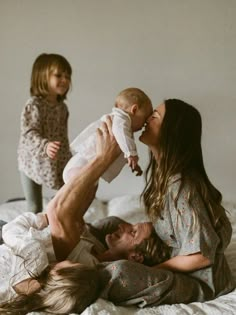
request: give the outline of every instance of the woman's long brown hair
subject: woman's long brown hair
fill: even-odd
[[[210,181],[206,173],[203,160],[201,144],[202,126],[201,116],[197,109],[190,105],[178,99],[169,99],[165,101],[165,115],[162,124],[158,141],[158,162],[150,152],[150,161],[146,173],[146,185],[142,194],[146,208],[147,213],[154,222],[161,214],[162,209],[164,209],[166,196],[169,183],[174,176],[179,174],[181,178],[181,184],[175,200],[176,205],[180,193],[185,183],[189,183],[190,187],[189,203],[191,204],[196,193],[200,195],[208,211],[211,221],[215,227],[219,218],[224,210],[221,205],[222,197],[221,193],[216,189]]]

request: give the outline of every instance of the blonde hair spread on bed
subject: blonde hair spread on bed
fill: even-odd
[[[0,306],[0,313],[3,315],[22,315],[34,311],[43,311],[55,314],[80,313],[98,297],[99,285],[98,272],[96,268],[83,265],[77,265],[59,269],[51,273],[53,266],[49,266],[37,279],[41,285],[41,290],[29,295],[18,295],[15,300],[12,300]]]

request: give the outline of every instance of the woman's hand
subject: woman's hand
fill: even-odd
[[[97,144],[96,148],[97,154],[97,158],[100,158],[106,162],[108,166],[118,157],[121,152],[121,151],[117,143],[112,131],[112,121],[110,116],[107,116],[106,121],[107,122],[102,122],[101,126],[97,130]]]
[[[40,290],[41,289],[41,285],[40,284],[37,280],[32,278],[28,278],[15,285],[14,286],[13,288],[17,294],[20,294],[29,295]]]

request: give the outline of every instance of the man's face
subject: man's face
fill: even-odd
[[[142,241],[150,236],[153,228],[153,226],[151,222],[146,222],[142,223],[138,223],[134,225],[133,225],[129,223],[125,223],[119,224],[118,229],[114,232],[111,234],[107,234],[105,239],[107,244],[108,248],[114,252],[121,255],[121,258],[123,255],[123,258],[127,258],[129,252],[133,250],[134,250],[135,246],[141,243]]]

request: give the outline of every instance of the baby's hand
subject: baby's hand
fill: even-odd
[[[49,158],[54,159],[56,159],[56,155],[57,155],[59,148],[60,150],[61,143],[58,141],[52,141],[47,144],[46,150],[46,154],[47,154]]]
[[[137,155],[135,156],[129,156],[127,159],[129,167],[133,170],[131,171],[134,171],[138,162],[138,158],[139,159]]]
[[[132,172],[136,172],[136,176],[140,176],[144,173],[143,172],[140,166],[137,164],[136,166],[132,171]]]
[[[128,164],[130,168],[131,166],[132,172],[136,172],[136,176],[141,176],[143,172],[142,171],[141,167],[138,164],[138,160],[139,160],[138,156],[132,156],[128,157]]]

